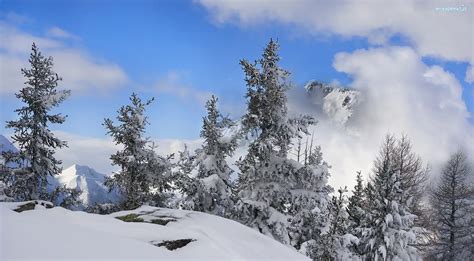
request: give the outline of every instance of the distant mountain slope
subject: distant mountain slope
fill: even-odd
[[[360,102],[360,92],[355,90],[331,85],[321,83],[313,80],[308,82],[305,86],[305,88],[313,104],[321,108],[322,112],[332,121],[336,122],[343,125],[352,117],[354,107]]]
[[[18,152],[18,149],[14,146],[12,142],[9,141],[9,139],[2,135],[0,135],[0,152],[7,151]]]
[[[73,188],[82,191],[80,198],[84,205],[89,206],[99,203],[107,203],[116,201],[118,197],[115,192],[108,193],[108,190],[104,184],[105,175],[97,172],[89,167],[75,164],[65,170],[59,175],[49,178],[50,185],[50,189],[55,187],[64,185],[68,188]]]
[[[144,206],[132,211],[124,211],[106,215],[90,214],[78,211],[70,211],[60,207],[46,208],[38,203],[34,209],[19,213],[12,211],[24,203],[0,203],[0,226],[3,230],[0,239],[0,260],[35,260],[153,260],[310,260],[295,250],[237,222],[216,216],[198,212]],[[119,217],[134,222],[125,222],[116,218]]]
[[[14,152],[18,152],[18,150],[15,146],[9,139],[2,135],[0,135],[0,163],[3,164],[4,164],[4,159],[2,155],[2,152],[6,152],[9,151]],[[9,162],[11,163],[7,163],[7,167],[14,168],[18,167],[18,165],[17,163],[13,163]]]

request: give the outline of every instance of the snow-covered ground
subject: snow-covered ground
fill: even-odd
[[[89,214],[84,212],[66,210],[60,207],[48,208],[36,204],[35,209],[18,213],[12,210],[25,203],[13,203],[1,202],[0,207],[0,260],[26,259],[43,260],[55,259],[60,260],[82,259],[137,260],[145,259],[164,260],[184,259],[193,260],[309,260],[304,256],[298,253],[293,249],[236,222],[215,216],[198,212],[167,209],[144,206],[136,210],[119,212],[108,215]],[[170,251],[164,246],[156,246],[165,241],[172,241],[181,239],[189,239],[194,240],[184,246]],[[132,219],[140,219],[145,222],[125,222],[116,218],[125,216],[133,213],[139,216],[127,216]],[[146,223],[153,221],[158,224]]]

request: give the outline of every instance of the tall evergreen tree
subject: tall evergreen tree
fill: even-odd
[[[286,92],[290,86],[288,79],[289,72],[279,68],[278,44],[271,39],[264,51],[262,58],[253,63],[244,60],[240,61],[246,76],[248,106],[247,111],[242,120],[243,131],[246,137],[251,140],[247,155],[238,162],[240,173],[237,190],[239,200],[236,207],[236,219],[286,244],[290,244],[298,248],[303,241],[312,238],[309,234],[313,230],[307,228],[306,215],[300,216],[299,220],[295,220],[295,216],[303,211],[316,211],[316,205],[320,205],[319,212],[324,211],[328,193],[327,179],[328,175],[327,165],[309,164],[305,166],[287,157],[292,141],[300,137],[301,133],[308,134],[307,127],[315,122],[309,115],[293,118],[288,117]]]
[[[66,142],[59,139],[49,130],[49,124],[61,124],[65,121],[66,116],[59,114],[51,114],[50,111],[66,99],[70,94],[70,90],[57,90],[58,83],[61,79],[53,70],[53,60],[51,56],[47,58],[42,55],[37,46],[33,43],[29,61],[31,68],[20,70],[27,80],[23,88],[15,96],[26,105],[14,111],[19,115],[19,120],[8,121],[6,127],[14,130],[13,140],[18,144],[22,161],[27,162],[27,166],[24,170],[15,172],[8,180],[9,191],[12,193],[12,196],[20,200],[37,199],[50,199],[46,191],[47,177],[61,173],[60,161],[54,157],[55,149],[67,146]]]
[[[213,95],[210,100],[206,104],[207,114],[203,119],[203,125],[201,133],[201,137],[204,141],[203,146],[197,150],[194,164],[197,168],[197,173],[195,182],[200,183],[191,185],[195,189],[185,191],[191,201],[193,210],[201,211],[219,215],[226,216],[233,204],[231,198],[232,190],[230,177],[232,170],[227,163],[226,158],[232,156],[237,144],[235,136],[226,137],[223,132],[228,128],[232,126],[232,122],[228,117],[224,117],[217,109],[217,103],[218,99]]]
[[[352,194],[349,198],[348,203],[346,209],[348,216],[348,233],[356,237],[357,238],[361,238],[362,236],[361,232],[363,227],[367,227],[366,221],[370,222],[367,217],[366,209],[367,209],[369,202],[367,202],[367,191],[371,190],[370,183],[368,187],[364,187],[363,183],[362,174],[358,170],[356,178],[356,184],[353,190],[352,189]],[[362,255],[365,253],[360,249],[358,244],[353,244],[350,248],[353,253],[357,255]]]
[[[149,142],[149,139],[144,137],[145,128],[148,123],[145,113],[145,109],[154,99],[144,102],[134,93],[130,97],[131,105],[123,106],[119,109],[117,119],[120,123],[119,125],[114,125],[113,121],[105,118],[104,125],[107,129],[107,133],[112,136],[116,144],[124,146],[122,150],[118,151],[110,157],[113,164],[118,166],[122,169],[106,180],[105,184],[111,189],[118,188],[124,197],[122,204],[122,208],[127,209],[132,209],[139,206],[144,203],[159,205],[163,204],[163,194],[169,187],[169,181],[171,174],[171,166],[168,159],[157,155],[155,151],[155,146]]]
[[[421,225],[419,221],[424,212],[422,206],[423,197],[426,193],[426,184],[428,168],[423,168],[421,158],[413,152],[411,143],[407,136],[403,135],[397,142],[394,153],[394,160],[393,164],[394,170],[399,172],[401,189],[405,192],[402,198],[402,203],[406,204],[409,208],[410,212],[418,217],[415,221],[416,225]]]
[[[348,218],[345,206],[347,202],[346,196],[344,194],[348,190],[341,188],[338,191],[338,195],[334,195],[328,205],[328,218],[327,227],[322,235],[311,244],[309,248],[309,256],[314,260],[325,260],[329,261],[334,260],[348,260],[351,256],[350,250],[345,243],[345,235],[347,234],[348,224]]]
[[[413,245],[415,244],[417,232],[420,229],[414,225],[416,216],[410,212],[410,208],[409,204],[410,200],[408,194],[413,189],[406,184],[401,171],[397,166],[397,158],[399,149],[395,138],[388,135],[375,162],[374,172],[371,178],[371,185],[367,195],[366,211],[368,212],[367,219],[364,223],[365,227],[361,228],[361,246],[365,253],[365,257],[371,260],[415,260],[420,259],[417,249]]]
[[[347,210],[350,225],[348,226],[350,227],[349,231],[355,235],[355,228],[360,227],[363,219],[365,215],[363,212],[364,194],[365,196],[362,175],[358,170],[356,178],[356,184],[353,190],[352,189],[352,194],[348,201]]]
[[[433,216],[432,221],[435,232],[435,237],[431,244],[430,259],[439,260],[474,260],[474,194],[473,173],[467,164],[466,157],[461,151],[452,155],[442,171],[438,185],[434,188],[431,194],[431,203],[433,210]]]

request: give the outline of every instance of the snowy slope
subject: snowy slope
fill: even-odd
[[[63,170],[61,174],[49,178],[50,190],[58,186],[66,185],[67,188],[73,188],[82,191],[80,198],[84,205],[93,205],[97,203],[108,203],[117,200],[117,194],[113,193],[108,193],[108,189],[104,185],[105,175],[97,172],[89,167],[75,164],[68,168]]]
[[[17,207],[20,203],[0,203],[0,260],[22,259],[63,260],[79,259],[140,260],[146,259],[161,260],[174,260],[178,259],[195,260],[309,260],[291,248],[283,245],[278,242],[236,222],[215,216],[198,212],[166,209],[144,206],[133,211],[118,212],[110,215],[100,215],[68,210],[58,207],[47,209],[36,204],[37,209],[17,213],[11,210]],[[153,219],[171,219],[175,220],[163,225],[149,223],[125,222],[114,217],[127,215],[131,213],[137,213],[145,221]],[[163,246],[155,246],[165,241],[170,241],[179,239],[190,239],[195,240],[184,246],[174,250],[169,250]]]

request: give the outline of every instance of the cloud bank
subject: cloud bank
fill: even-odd
[[[474,155],[474,128],[469,122],[469,113],[462,98],[462,88],[458,80],[449,72],[438,66],[429,66],[423,63],[416,51],[408,47],[385,47],[359,50],[350,53],[339,53],[335,56],[333,65],[336,70],[348,74],[353,80],[349,87],[358,91],[362,99],[354,109],[352,117],[343,125],[318,113],[322,105],[297,96],[290,96],[290,107],[298,111],[314,115],[321,120],[315,128],[315,135],[325,154],[325,158],[332,167],[332,175],[331,183],[335,186],[353,185],[356,170],[362,170],[366,175],[370,172],[373,161],[384,137],[387,133],[398,135],[405,134],[412,140],[414,151],[420,155],[425,163],[431,166],[433,175],[437,173],[450,154],[461,148],[465,149],[470,156]]]
[[[401,1],[385,0],[366,0],[362,1],[352,0],[318,1],[306,0],[284,1],[257,1],[235,0],[228,1],[212,0],[199,0],[202,6],[209,10],[215,22],[220,23],[228,22],[248,26],[271,22],[276,22],[297,26],[307,33],[315,35],[323,35],[327,34],[345,37],[364,37],[374,44],[385,44],[394,36],[406,37],[417,52],[423,56],[430,56],[447,60],[459,61],[473,63],[474,25],[473,18],[474,14],[472,1],[448,0],[444,1],[414,0]]]

